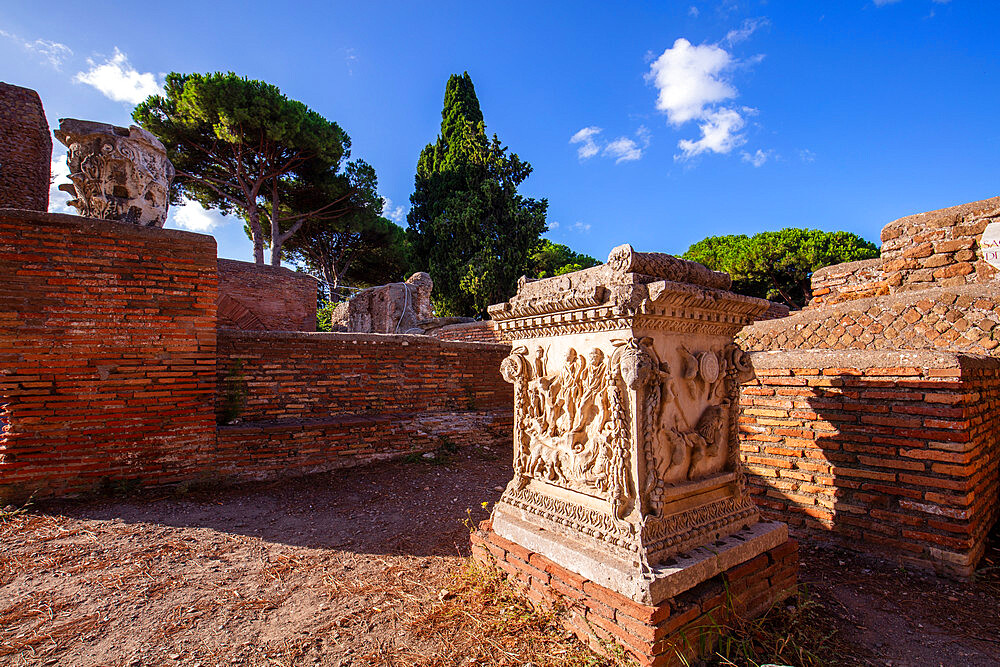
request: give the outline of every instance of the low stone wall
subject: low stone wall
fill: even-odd
[[[882,275],[882,258],[874,258],[824,267],[814,272],[811,278],[812,297],[807,307],[811,308],[864,298],[888,294],[889,290]]]
[[[941,352],[864,352],[842,351],[755,352],[752,359],[758,380],[742,387],[740,433],[742,454],[761,513],[797,528],[842,540],[848,546],[959,577],[969,576],[983,553],[987,533],[997,519],[1000,466],[1000,359]]]
[[[226,259],[218,259],[218,316],[219,326],[249,330],[316,331],[317,291],[317,280],[310,275],[285,268]]]
[[[440,339],[472,342],[505,343],[499,335],[491,320],[481,321],[449,325],[432,330],[427,334]]]
[[[978,241],[989,222],[1000,221],[1000,196],[989,199],[904,217],[890,223],[883,228],[881,253],[883,277],[892,293],[923,289],[933,285],[954,286],[991,280],[997,270],[979,258]]]
[[[976,354],[997,355],[1000,344],[1000,295],[992,285],[965,285],[951,288],[941,287],[883,297],[860,299],[818,309],[806,309],[783,319],[756,323],[743,329],[736,340],[747,350],[759,351],[823,349],[844,350],[942,349]],[[849,364],[835,363],[839,368]]]
[[[216,412],[219,421],[217,470],[226,477],[253,478],[313,472],[452,445],[511,439],[513,390],[500,376],[499,365],[510,349],[501,345],[441,341],[427,336],[329,333],[251,332],[219,330]]]
[[[561,607],[564,611],[561,617],[566,628],[596,651],[605,655],[609,645],[620,644],[639,665],[661,667],[688,665],[708,656],[719,639],[720,629],[735,616],[744,619],[758,615],[775,603],[795,594],[799,561],[797,543],[791,540],[706,581],[664,603],[654,606],[642,605],[563,568],[545,557],[496,535],[487,520],[471,536],[473,558],[483,567],[498,567],[506,576],[507,580],[535,603],[546,608]]]
[[[0,82],[0,208],[23,209],[44,212],[48,209],[52,152],[52,138],[40,99],[37,93],[33,90]]]
[[[215,390],[216,336],[216,244],[210,236],[55,214],[0,209],[0,420],[0,501],[94,490],[101,485],[131,484],[141,479],[167,483],[189,478],[207,465],[206,452],[214,442],[216,424],[211,401]]]

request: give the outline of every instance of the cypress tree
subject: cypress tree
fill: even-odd
[[[546,231],[545,217],[548,201],[525,198],[517,193],[517,188],[532,172],[531,166],[501,144],[497,136],[487,138],[484,119],[472,81],[467,72],[449,77],[446,88],[440,133],[435,143],[426,145],[419,157],[408,222],[415,262],[431,274],[435,284],[434,301],[438,315],[484,315],[487,305],[508,299],[515,292],[517,280],[528,268],[531,251],[538,246],[540,235]]]

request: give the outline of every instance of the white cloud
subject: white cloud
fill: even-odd
[[[695,6],[690,6],[688,10],[688,15],[692,17],[692,18],[696,18],[698,17],[700,13],[699,9]]]
[[[548,227],[550,231],[553,230],[557,229],[560,227],[560,223],[557,221],[552,221],[547,223]]]
[[[38,55],[56,70],[60,70],[64,60],[73,54],[72,50],[68,46],[51,40],[37,39],[32,42],[27,41],[12,33],[0,29],[0,37],[8,39],[18,44],[23,48]]]
[[[217,211],[204,209],[199,203],[191,201],[185,198],[180,206],[174,207],[170,211],[170,216],[178,228],[194,232],[208,233],[227,222],[224,216]]]
[[[591,224],[580,222],[582,221],[578,221],[570,227],[575,231],[583,233],[589,232],[591,228]]]
[[[112,57],[99,64],[90,59],[87,60],[90,70],[86,72],[80,72],[75,76],[75,81],[91,85],[112,100],[137,104],[151,95],[163,94],[163,90],[152,73],[140,73],[129,64],[127,56],[116,47]]]
[[[666,113],[669,121],[676,126],[692,120],[702,118],[706,113],[706,107],[737,96],[737,91],[725,78],[725,73],[734,65],[734,60],[726,50],[716,45],[708,44],[695,46],[683,38],[678,38],[672,47],[665,50],[662,55],[653,62],[647,77],[659,91],[656,108]]]
[[[666,114],[668,122],[676,127],[692,121],[697,121],[701,136],[698,140],[682,139],[678,143],[681,153],[674,159],[686,159],[708,152],[725,154],[746,143],[746,136],[740,133],[746,125],[745,117],[758,113],[754,108],[723,105],[740,94],[730,79],[733,70],[760,62],[762,55],[743,61],[739,60],[719,44],[692,45],[687,39],[679,38],[652,63],[646,77],[658,90],[656,108]],[[755,31],[769,23],[765,17],[744,21],[740,28],[730,31],[723,41],[729,44],[735,44],[749,38]]]
[[[815,161],[815,153],[808,149],[801,149],[799,152],[799,156],[802,162],[810,163]]]
[[[77,209],[68,205],[68,201],[73,198],[71,195],[58,189],[60,185],[69,184],[69,169],[66,159],[66,149],[56,148],[53,152],[50,165],[51,182],[49,196],[49,212],[77,214]]]
[[[387,197],[383,197],[384,203],[382,212],[382,216],[396,222],[397,224],[402,223],[405,218],[407,212],[405,207],[401,205],[394,207],[391,199]]]
[[[755,167],[762,167],[773,155],[773,150],[764,151],[758,148],[753,154],[743,151],[741,153],[741,157],[742,161],[751,164]]]
[[[569,143],[574,144],[578,143],[582,144],[578,149],[578,159],[583,160],[591,158],[599,152],[599,147],[593,138],[602,132],[601,128],[595,126],[583,127],[570,138]]]
[[[901,0],[872,0],[876,6],[885,6],[891,4],[895,4]]]
[[[640,159],[642,155],[642,151],[633,139],[625,137],[620,137],[604,146],[603,155],[615,158],[616,164],[627,161],[631,161]]]
[[[696,141],[690,140],[680,140],[678,146],[684,154],[674,159],[694,157],[708,151],[724,154],[745,143],[746,138],[738,133],[746,123],[738,112],[729,108],[721,108],[705,115],[699,126],[702,137]]]
[[[739,28],[731,30],[727,33],[723,40],[731,46],[746,40],[757,30],[763,27],[770,25],[770,21],[764,17],[759,18],[745,19]]]
[[[651,132],[644,126],[640,125],[636,132],[636,137],[640,140],[641,146],[634,140],[625,136],[621,136],[611,141],[606,142],[598,137],[603,130],[596,126],[590,126],[583,128],[573,135],[570,140],[570,144],[582,144],[578,149],[578,156],[581,161],[586,160],[599,154],[605,157],[613,158],[616,164],[640,159],[644,149],[650,145]]]

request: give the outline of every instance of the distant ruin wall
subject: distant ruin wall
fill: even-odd
[[[48,208],[52,151],[52,139],[39,96],[32,90],[0,82],[0,208],[22,209],[46,212]]]
[[[248,330],[316,331],[317,292],[317,281],[312,276],[284,268],[226,259],[218,259],[218,310],[219,326]]]
[[[998,480],[1000,461],[1000,360],[942,352],[797,351],[753,353],[753,363],[758,380],[741,388],[740,449],[759,508],[766,515],[807,531],[840,539],[846,544],[910,564],[961,577],[969,576],[983,553],[987,533],[998,517]]]
[[[228,477],[257,478],[319,471],[443,447],[509,441],[513,426],[513,389],[500,377],[499,366],[510,350],[507,346],[441,341],[426,336],[329,333],[297,334],[220,330],[216,411],[219,421],[216,467]]]
[[[4,428],[0,441],[0,499],[90,491],[102,485],[154,478],[164,483],[192,477],[207,464],[206,451],[215,441],[215,417],[212,403],[215,387],[216,339],[216,243],[211,236],[47,213],[0,210],[0,414]]]
[[[882,275],[882,258],[874,258],[824,267],[814,272],[811,278],[811,287],[812,297],[807,307],[813,308],[823,305],[831,305],[846,301],[889,294],[888,286]]]
[[[900,218],[886,225],[881,234],[882,245],[881,252],[883,277],[892,293],[903,292],[935,286],[954,286],[990,281],[996,273],[996,269],[980,259],[978,241],[989,222],[1000,221],[1000,196],[989,199]]]
[[[452,340],[472,342],[504,343],[491,320],[481,321],[449,325],[430,331],[428,335],[445,340]]]

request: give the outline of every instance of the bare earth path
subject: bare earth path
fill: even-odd
[[[483,447],[464,451],[445,463],[398,462],[287,481],[181,494],[172,492],[31,506],[28,512],[0,520],[0,664],[97,666],[102,665],[470,665],[462,648],[422,630],[421,621],[447,598],[469,547],[465,519],[482,520],[510,475],[507,452]],[[854,649],[831,664],[1000,665],[1000,575],[987,569],[977,583],[960,585],[858,560],[829,549],[803,549],[803,577],[816,599],[828,609],[829,623]],[[1000,566],[1000,551],[993,549],[988,565]],[[498,664],[524,665],[514,655]],[[469,632],[476,633],[476,619],[469,615]]]

